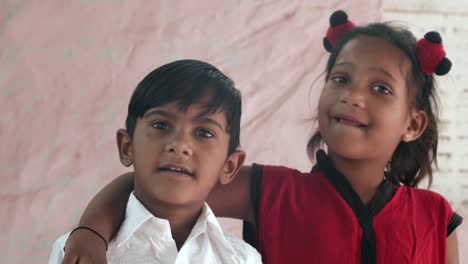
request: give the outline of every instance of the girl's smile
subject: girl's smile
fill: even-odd
[[[333,118],[337,123],[341,124],[358,128],[367,128],[368,126],[367,122],[363,121],[362,120],[361,122],[362,118],[353,117],[352,115],[346,114],[337,114],[333,116]]]

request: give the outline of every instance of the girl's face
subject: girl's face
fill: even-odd
[[[388,161],[399,143],[407,137],[411,130],[410,103],[407,82],[411,69],[411,62],[401,50],[381,38],[365,36],[358,36],[347,43],[340,52],[326,82],[319,101],[318,112],[319,130],[330,151],[346,159],[359,160],[366,160],[379,158]]]

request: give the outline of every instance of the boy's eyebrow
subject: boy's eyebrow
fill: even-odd
[[[145,118],[152,115],[160,115],[169,118],[173,117],[175,116],[171,113],[163,110],[158,109],[154,109],[154,110],[149,111],[142,117]],[[218,122],[211,118],[201,115],[202,116],[197,116],[196,119],[199,122],[205,123],[209,123],[214,125],[218,127],[223,131],[225,131],[225,130],[222,125],[218,123]]]
[[[223,131],[225,131],[225,130],[222,125],[217,122],[217,121],[213,119],[202,115],[203,116],[199,116],[195,119],[199,122],[205,123],[209,123],[214,125],[218,127]]]
[[[151,115],[159,115],[164,116],[170,118],[168,117],[172,117],[174,116],[170,113],[163,110],[158,109],[154,109],[154,110],[149,111],[142,117],[145,118]]]

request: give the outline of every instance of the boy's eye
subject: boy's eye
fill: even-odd
[[[167,127],[169,127],[167,123],[163,121],[156,121],[152,123],[151,126],[156,129],[165,130],[169,128]]]
[[[372,90],[378,93],[385,94],[392,94],[391,89],[390,89],[383,85],[374,85],[372,88]]]
[[[206,129],[197,129],[195,132],[196,135],[204,138],[210,138],[214,137],[214,133],[213,133],[210,131]]]

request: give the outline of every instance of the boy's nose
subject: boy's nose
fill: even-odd
[[[191,156],[193,153],[193,149],[189,140],[188,136],[184,135],[182,134],[184,133],[179,133],[178,135],[174,135],[174,136],[166,145],[166,151],[168,152],[172,152],[179,155]]]

